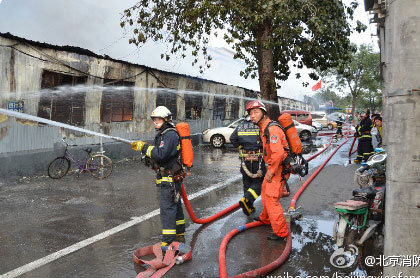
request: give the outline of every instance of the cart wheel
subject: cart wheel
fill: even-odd
[[[104,179],[108,177],[112,172],[112,168],[113,168],[111,159],[104,155],[99,154],[93,156],[88,160],[87,164],[87,168],[91,175],[96,178],[99,179]]]

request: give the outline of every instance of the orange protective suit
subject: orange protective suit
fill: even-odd
[[[271,224],[272,227],[275,234],[280,237],[286,237],[289,233],[284,216],[282,207],[279,201],[283,194],[285,183],[290,174],[285,175],[286,180],[282,180],[281,172],[283,167],[282,164],[287,156],[287,152],[283,149],[289,147],[284,133],[280,127],[276,126],[269,126],[269,143],[267,144],[264,132],[271,119],[267,117],[258,124],[259,126],[261,139],[263,143],[263,156],[264,160],[268,165],[268,169],[273,175],[271,182],[267,182],[267,175],[264,179],[262,186],[261,198],[262,200],[263,210],[259,217],[262,222],[266,224]]]

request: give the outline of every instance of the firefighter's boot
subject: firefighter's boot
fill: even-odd
[[[178,235],[177,233],[175,241],[182,243],[185,243],[185,238],[184,234],[180,234]]]
[[[280,237],[273,232],[274,233],[272,233],[268,236],[267,237],[268,240],[283,240],[286,238],[284,237]]]
[[[256,208],[255,207],[247,198],[243,197],[242,197],[239,202],[240,206],[241,206],[243,211],[245,215],[249,216],[250,215],[254,212]]]
[[[361,160],[355,159],[354,158],[354,163],[359,164],[361,163]]]

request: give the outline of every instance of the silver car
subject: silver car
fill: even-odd
[[[302,124],[294,120],[293,120],[298,134],[302,141],[308,141],[312,138],[313,139],[317,136],[318,130],[314,127],[308,125]]]
[[[246,118],[241,118],[224,127],[220,127],[209,129],[204,130],[202,134],[202,141],[205,143],[211,143],[213,147],[218,148],[219,148],[223,147],[225,143],[230,143],[230,136],[238,125]]]
[[[216,148],[222,148],[226,143],[230,143],[230,137],[233,132],[238,125],[245,119],[241,118],[224,127],[220,127],[209,129],[204,130],[202,134],[202,143],[211,143],[212,146]],[[295,127],[302,141],[307,141],[317,136],[317,132],[316,128],[300,123],[294,120]]]

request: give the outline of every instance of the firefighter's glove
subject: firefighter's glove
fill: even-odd
[[[145,143],[144,141],[136,141],[132,143],[131,142],[132,149],[135,151],[142,151],[143,147],[144,147]]]

